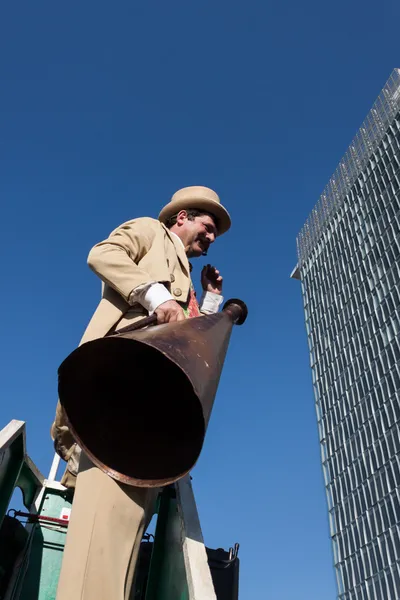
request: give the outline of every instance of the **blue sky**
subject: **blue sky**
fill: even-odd
[[[95,2],[23,2],[3,3],[0,21],[0,187],[3,255],[0,306],[2,317],[0,427],[13,418],[27,421],[28,453],[45,474],[53,456],[49,433],[57,396],[57,368],[67,354],[75,348],[99,298],[100,284],[85,265],[88,249],[124,220],[139,216],[155,216],[175,190],[186,185],[206,185],[216,189],[232,215],[233,229],[217,242],[207,258],[220,268],[225,280],[224,297],[243,297],[250,309],[247,324],[234,332],[203,453],[194,473],[194,484],[206,543],[213,548],[241,543],[241,600],[333,600],[336,594],[299,282],[288,279],[296,260],[295,237],[393,68],[400,66],[398,28],[400,5],[394,1],[321,3],[314,0],[270,2],[249,1]],[[194,281],[197,285],[203,258],[194,268]]]

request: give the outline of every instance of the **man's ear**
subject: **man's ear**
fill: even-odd
[[[177,217],[177,221],[176,221],[178,225],[182,225],[187,219],[187,212],[186,210],[182,210],[178,213]]]

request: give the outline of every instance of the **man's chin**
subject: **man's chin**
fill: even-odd
[[[189,258],[194,258],[202,256],[204,251],[201,247],[197,246],[193,247],[192,247],[189,252],[188,255]]]

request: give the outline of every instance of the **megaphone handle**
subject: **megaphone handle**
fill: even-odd
[[[154,313],[153,315],[144,318],[130,325],[107,334],[105,337],[114,336],[128,332],[134,331],[145,327],[153,325],[157,323],[157,315]]]

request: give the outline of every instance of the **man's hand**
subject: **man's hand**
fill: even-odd
[[[183,310],[181,306],[174,300],[169,300],[159,305],[155,310],[155,314],[157,315],[157,324],[170,323],[185,320],[185,315]]]
[[[212,265],[208,264],[202,269],[201,276],[201,282],[203,290],[206,291],[221,295],[222,293],[222,285],[223,279],[218,270]]]

